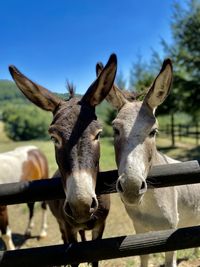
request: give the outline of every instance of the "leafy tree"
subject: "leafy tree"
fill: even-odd
[[[162,43],[165,58],[170,57],[173,61],[174,72],[173,91],[162,105],[158,109],[158,114],[171,114],[172,145],[175,145],[173,133],[174,113],[178,111],[182,111],[188,113],[193,117],[193,121],[198,122],[198,118],[200,113],[200,79],[199,81],[200,73],[200,0],[190,0],[181,4],[175,3],[173,7],[173,14],[171,23],[172,41],[169,45],[163,38]],[[152,55],[152,60],[151,65],[152,69],[139,58],[137,62],[133,64],[131,71],[131,79],[130,81],[131,89],[134,87],[136,91],[143,91],[149,84],[156,69],[160,68],[162,61],[158,53],[154,51]]]
[[[16,141],[22,140],[41,139],[45,139],[49,136],[47,130],[50,123],[50,118],[49,114],[43,111],[38,109],[37,107],[26,105],[19,106],[15,105],[8,105],[6,109],[4,110],[2,114],[2,118],[5,124],[5,130],[8,137]]]
[[[170,97],[165,104],[165,110],[167,106],[170,110],[173,108],[177,110],[188,112],[192,115],[194,120],[197,120],[200,108],[199,102],[200,100],[200,79],[199,81],[200,73],[200,0],[191,0],[187,1],[185,6],[181,5],[177,3],[174,4],[173,15],[171,26],[173,41],[170,45],[164,40],[162,40],[162,43],[165,54],[173,59],[174,73],[173,94],[174,98]]]
[[[125,79],[122,71],[120,71],[118,75],[116,77],[116,81],[115,82],[118,87],[123,90],[126,88],[126,79]]]
[[[166,57],[168,56],[173,59],[174,73],[173,91],[158,111],[161,113],[169,112],[171,114],[172,144],[175,144],[173,129],[174,118],[173,115],[175,111],[183,111],[190,114],[193,118],[194,122],[198,123],[198,119],[200,111],[199,100],[200,102],[200,83],[199,79],[200,75],[200,8],[200,0],[192,0],[185,2],[185,6],[176,3],[174,4],[173,15],[171,26],[173,41],[170,45],[164,40],[162,40],[163,49]],[[154,61],[159,63],[160,59],[157,53],[153,53]]]
[[[152,83],[154,77],[154,73],[152,69],[150,68],[148,64],[143,61],[142,60],[141,56],[138,56],[135,62],[133,62],[130,72],[129,89],[138,93],[142,93],[146,91]]]

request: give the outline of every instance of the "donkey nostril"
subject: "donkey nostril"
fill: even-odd
[[[97,200],[94,198],[92,198],[92,203],[90,209],[91,214],[93,212],[94,212],[98,205]]]
[[[118,191],[122,193],[123,193],[124,190],[123,189],[119,180],[118,179],[117,186],[117,191]]]
[[[143,180],[141,187],[141,189],[145,189],[146,188],[145,183]]]
[[[141,185],[141,187],[139,191],[139,194],[141,194],[145,193],[147,189],[147,185],[145,181],[143,181]]]
[[[97,207],[97,203],[95,198],[92,198],[92,201],[91,208],[95,209]]]
[[[70,206],[68,202],[67,202],[64,207],[64,209],[65,213],[71,217],[73,217],[73,214]]]

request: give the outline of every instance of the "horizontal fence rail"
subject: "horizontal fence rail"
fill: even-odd
[[[147,254],[160,252],[177,250],[196,247],[200,247],[200,226],[193,226],[195,227],[182,228],[175,230],[166,230],[128,236],[124,236],[84,242],[74,243],[63,245],[58,245],[35,248],[22,249],[11,251],[0,251],[0,267],[20,267],[24,266],[35,267],[44,267],[57,266],[71,264],[77,264],[83,262],[92,262],[102,260]]]
[[[65,197],[60,177],[52,179],[46,179],[35,181],[28,181],[16,183],[0,184],[0,204],[2,205],[6,204],[6,205],[47,200],[60,199]],[[158,188],[163,187],[174,186],[186,184],[200,183],[200,169],[199,165],[197,161],[190,161],[186,162],[155,166],[153,167],[148,176],[147,181],[148,188]],[[116,170],[111,170],[113,171],[101,172],[98,175],[96,190],[96,194],[103,194],[112,193],[116,192],[116,182],[118,175]]]

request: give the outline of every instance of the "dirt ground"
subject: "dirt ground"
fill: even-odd
[[[62,244],[61,238],[57,223],[55,219],[52,215],[48,209],[48,235],[45,239],[38,240],[38,235],[40,231],[41,222],[42,216],[41,209],[39,203],[36,203],[35,212],[35,226],[32,233],[31,237],[27,239],[25,238],[24,233],[28,220],[28,209],[26,204],[15,205],[9,206],[9,215],[10,225],[13,233],[13,237],[15,245],[19,248],[26,248],[44,246],[49,245]],[[135,233],[131,222],[127,215],[123,206],[117,194],[112,194],[112,203],[111,210],[107,220],[106,228],[104,233],[104,237],[109,237],[132,234]],[[139,266],[139,257],[130,257],[126,258],[122,258],[113,260],[101,261],[100,263],[100,267],[116,267],[135,266]],[[179,267],[195,267],[200,266],[200,259],[192,256],[193,252],[189,252],[190,260],[185,259],[184,253],[181,254],[178,261],[180,262]],[[150,261],[150,266],[153,267],[161,266],[164,262],[164,254],[156,254],[151,256]],[[4,243],[0,242],[1,249],[3,248],[3,244]],[[79,266],[87,266],[86,264],[82,264]]]

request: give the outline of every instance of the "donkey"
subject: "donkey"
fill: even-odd
[[[152,189],[147,191],[147,185],[146,180],[148,173],[152,166],[179,162],[157,151],[156,146],[156,134],[158,130],[158,124],[155,115],[156,108],[163,103],[170,91],[173,73],[171,59],[166,59],[163,64],[159,74],[155,79],[145,96],[143,101],[133,100],[114,85],[107,98],[108,102],[117,109],[118,113],[113,122],[114,136],[114,145],[119,177],[116,186],[122,201],[130,218],[132,219],[136,233],[143,233],[149,231],[153,231],[195,225],[200,223],[200,215],[199,211],[200,203],[200,185],[188,185],[166,188]],[[175,252],[166,252],[165,259],[165,266],[170,267],[176,267],[176,256]],[[141,256],[141,266],[144,267],[148,266],[148,254]],[[102,69],[102,65],[97,63],[97,72],[100,73]]]
[[[26,180],[35,180],[44,179],[48,177],[48,165],[47,160],[43,153],[35,146],[22,146],[24,147],[19,147],[11,151],[0,153],[0,184],[18,182]],[[11,250],[15,249],[11,236],[11,231],[9,227],[8,214],[6,205],[0,205],[0,229],[2,234],[2,238],[5,244],[7,250]],[[39,237],[41,238],[47,236],[47,214],[46,203],[43,201],[41,206],[43,211],[42,218],[42,225]],[[25,235],[31,235],[31,231],[34,225],[33,217],[34,213],[34,203],[27,203],[29,210],[29,220],[28,225],[25,232]]]
[[[64,243],[73,242],[77,242],[77,233],[79,232],[83,241],[86,240],[85,235],[85,230],[92,230],[92,239],[97,239],[102,237],[105,225],[105,221],[109,211],[110,205],[110,195],[102,195],[96,196],[95,190],[97,175],[99,168],[100,149],[99,142],[99,138],[102,128],[95,114],[95,107],[102,102],[112,88],[116,72],[117,64],[117,59],[115,54],[110,56],[107,64],[97,79],[91,85],[87,91],[81,99],[72,96],[66,101],[65,101],[54,95],[50,91],[31,81],[18,71],[14,66],[10,66],[10,72],[18,87],[25,95],[30,100],[35,104],[43,109],[53,113],[53,120],[49,128],[49,133],[55,146],[55,155],[58,166],[58,170],[53,177],[61,175],[62,182],[65,194],[65,200],[60,200],[50,201],[49,205],[53,214],[57,219]],[[98,263],[93,263],[93,266],[98,266]]]

